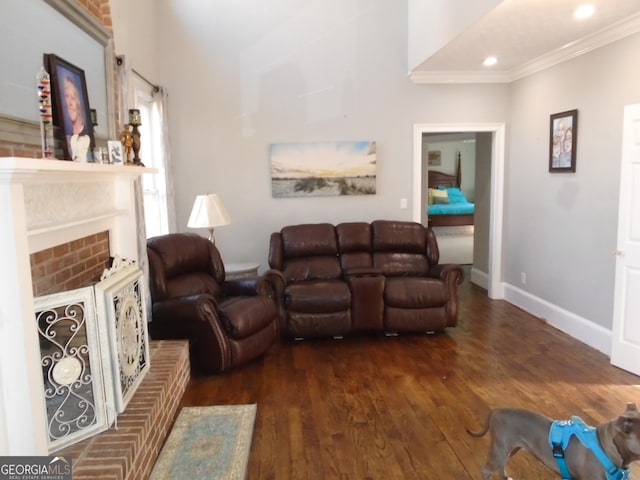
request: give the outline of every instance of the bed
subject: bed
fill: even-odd
[[[467,201],[460,190],[461,180],[460,156],[459,155],[455,174],[449,174],[438,171],[428,170],[428,176],[429,198],[427,207],[428,221],[428,225],[433,227],[440,226],[455,226],[474,225],[474,220],[475,204]]]

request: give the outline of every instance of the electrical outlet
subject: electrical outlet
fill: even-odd
[[[526,274],[525,272],[521,272],[521,282],[524,286],[526,283]]]
[[[407,209],[408,207],[407,199],[405,198],[401,198],[400,201],[400,208],[403,209]]]

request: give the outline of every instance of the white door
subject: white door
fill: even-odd
[[[617,248],[614,300],[614,309],[611,356],[611,363],[624,369],[640,375],[640,205],[640,104],[626,106],[624,112],[622,155]]]

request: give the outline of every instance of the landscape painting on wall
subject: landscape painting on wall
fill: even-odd
[[[344,141],[342,142],[296,143],[281,143],[271,144],[270,149],[272,184],[272,194],[273,198],[288,197],[313,196],[365,195],[376,194],[376,141]]]

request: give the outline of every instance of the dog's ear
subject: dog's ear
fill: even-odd
[[[636,404],[632,402],[628,402],[630,403],[627,403],[626,410],[627,412],[632,411],[638,411]]]

